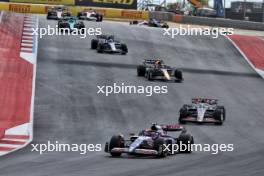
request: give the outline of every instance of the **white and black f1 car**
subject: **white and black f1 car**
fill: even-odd
[[[126,140],[122,134],[112,136],[110,142],[106,142],[105,148],[105,152],[110,153],[112,156],[117,157],[121,156],[122,153],[126,153],[132,155],[145,155],[161,157],[165,157],[168,155],[179,153],[191,153],[191,148],[189,147],[179,150],[175,151],[177,147],[175,145],[181,146],[183,143],[186,147],[189,143],[189,146],[194,143],[193,136],[187,133],[187,130],[182,126],[177,124],[175,125],[161,125],[153,124],[150,129],[146,129],[141,131],[138,135],[131,134],[131,136]],[[179,137],[173,137],[168,134],[168,132],[172,132],[175,131],[180,131]]]
[[[57,20],[62,19],[62,18],[67,16],[70,17],[71,15],[71,14],[66,7],[62,6],[57,6],[53,7],[49,9],[48,10],[47,15],[47,19],[53,19]]]
[[[96,10],[90,9],[89,10],[85,10],[81,12],[78,12],[77,16],[79,18],[77,19],[88,20],[100,22],[103,20],[103,15],[99,13],[96,12]]]
[[[181,82],[185,79],[183,79],[182,71],[178,70],[180,69],[173,68],[164,64],[163,60],[158,59],[154,59],[152,60],[143,60],[143,63],[137,67],[137,75],[146,77],[149,80],[169,80],[167,81],[173,80],[177,82]]]
[[[114,36],[112,35],[97,35],[97,37],[96,39],[92,39],[91,44],[91,48],[93,49],[97,49],[97,52],[100,53],[105,53],[103,52],[110,53],[119,53],[123,55],[127,54],[128,53],[128,49],[126,44],[122,43],[119,41],[115,40]]]
[[[152,27],[163,28],[169,28],[169,25],[167,23],[154,19],[151,18],[151,19],[143,21],[139,22],[141,21],[135,21],[137,20],[131,21],[130,20],[130,25],[146,26]]]
[[[220,106],[218,105],[218,101],[217,99],[199,98],[193,98],[192,100],[192,104],[186,104],[181,108],[179,114],[180,112],[179,123],[183,124],[187,122],[206,123],[214,123],[218,125],[222,125],[222,124],[225,120],[226,112],[224,106]]]

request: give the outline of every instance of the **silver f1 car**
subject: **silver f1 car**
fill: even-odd
[[[69,18],[71,15],[71,14],[65,6],[56,6],[54,7],[53,7],[49,9],[48,10],[47,15],[47,19],[53,19],[58,20],[68,16]]]
[[[128,24],[132,25],[145,26],[153,27],[162,28],[169,28],[169,25],[167,23],[154,19],[151,18],[151,19],[143,21],[139,22],[141,21],[135,21],[137,20],[133,21],[129,21],[131,22]]]
[[[93,49],[97,49],[97,52],[100,53],[105,53],[103,52],[110,53],[118,53],[124,55],[128,53],[128,49],[126,44],[122,43],[119,41],[115,40],[114,36],[110,35],[97,35],[97,37],[96,39],[92,39],[91,44],[91,48]]]
[[[101,22],[103,19],[103,15],[98,13],[94,10],[92,9],[88,9],[90,10],[85,10],[81,12],[78,12],[77,16],[79,19],[86,20]]]
[[[199,98],[193,98],[192,100],[192,104],[186,104],[181,108],[179,114],[180,112],[179,123],[183,124],[187,122],[206,123],[214,123],[218,125],[222,125],[222,124],[225,120],[226,112],[224,106],[220,106],[218,105],[218,101],[217,99]]]
[[[164,64],[163,60],[157,59],[153,59],[155,60],[143,60],[143,63],[137,67],[137,75],[146,77],[147,79],[151,81],[154,80],[166,80],[170,81],[173,80],[176,82],[181,82],[185,79],[183,79],[182,71],[178,70],[180,69],[173,68]]]
[[[166,157],[168,155],[172,155],[178,153],[191,153],[191,147],[180,150],[179,151],[179,147],[175,153],[175,145],[190,145],[194,143],[193,136],[187,133],[187,130],[182,126],[177,124],[175,125],[162,125],[152,124],[151,128],[143,130],[137,135],[131,134],[131,136],[126,140],[122,134],[112,136],[110,142],[106,142],[105,148],[105,152],[109,153],[115,157],[120,157],[122,153],[126,153],[132,155],[138,155],[162,157]],[[178,137],[173,137],[168,134],[168,132],[172,132],[174,131],[179,131],[180,133]]]

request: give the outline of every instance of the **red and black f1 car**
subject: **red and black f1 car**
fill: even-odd
[[[154,59],[150,60],[143,60],[143,63],[137,67],[137,75],[146,77],[147,79],[151,81],[154,80],[165,80],[169,81],[173,80],[176,82],[181,82],[185,79],[183,79],[182,71],[178,69],[174,68],[164,64],[163,60],[157,59]]]

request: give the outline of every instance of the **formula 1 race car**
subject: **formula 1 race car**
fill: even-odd
[[[123,55],[127,54],[128,53],[128,49],[126,44],[122,43],[119,41],[115,40],[114,36],[112,35],[97,35],[97,37],[96,39],[92,39],[91,44],[91,49],[97,49],[97,52],[100,53],[105,53],[103,52],[112,53],[119,53]]]
[[[110,142],[106,142],[105,147],[105,152],[109,153],[115,157],[120,157],[122,153],[127,153],[131,155],[138,155],[149,156],[164,157],[178,153],[192,153],[191,147],[180,147],[183,146],[192,145],[194,142],[194,137],[188,134],[186,129],[182,126],[177,124],[175,125],[164,125],[152,124],[151,128],[143,130],[137,135],[133,134],[130,135],[130,138],[126,139],[124,137],[122,134],[112,136]],[[168,132],[172,132],[179,131],[180,133],[178,137],[173,137],[168,134]],[[174,147],[177,145],[179,147]]]
[[[47,15],[47,19],[53,19],[57,20],[62,19],[62,18],[67,16],[71,16],[71,14],[66,7],[62,6],[56,6],[54,7],[53,7],[49,9],[48,10]]]
[[[214,123],[218,125],[222,125],[223,121],[225,121],[226,112],[224,106],[220,106],[218,105],[218,101],[217,99],[199,98],[193,98],[192,100],[192,104],[186,104],[181,108],[179,114],[180,112],[179,123],[183,124],[187,122],[206,123]]]
[[[77,19],[88,20],[100,22],[103,20],[103,15],[96,12],[95,10],[89,9],[90,10],[85,10],[81,12],[78,12],[77,16],[79,18]]]
[[[146,20],[141,22],[134,20],[136,21],[131,21],[130,24],[131,25],[148,26],[151,27],[166,28],[169,28],[169,25],[167,23],[154,19],[149,19],[147,22]]]
[[[185,79],[183,79],[182,71],[179,70],[175,68],[173,68],[164,64],[163,60],[157,59],[153,59],[155,60],[143,60],[143,63],[137,67],[137,75],[146,77],[147,79],[151,81],[156,79],[157,80],[173,80],[176,82],[181,82]]]
[[[83,22],[81,21],[76,21],[78,20],[74,17],[64,17],[64,18],[59,20],[58,23],[58,27],[60,31],[69,32],[73,32],[75,30],[77,32],[85,32],[81,30],[86,28],[85,27],[85,26]]]

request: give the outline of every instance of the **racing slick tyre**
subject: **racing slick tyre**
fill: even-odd
[[[137,76],[141,76],[140,77],[145,75],[145,66],[141,65],[137,66]]]
[[[139,22],[135,20],[134,21],[130,21],[130,25],[137,25]]]
[[[184,118],[188,116],[188,110],[185,104],[180,110],[180,114],[179,121],[180,124],[184,124],[187,122],[183,121],[182,122],[182,118]]]
[[[102,22],[103,18],[103,16],[99,14],[96,16],[96,22]]]
[[[79,29],[82,29],[83,28],[84,30],[85,26],[84,24],[81,20],[80,22],[78,22],[76,27]]]
[[[149,81],[153,81],[152,74],[152,72],[148,72],[147,74],[147,78]]]
[[[98,40],[94,39],[92,39],[91,42],[91,49],[97,49],[98,45]]]
[[[169,28],[169,25],[166,23],[165,22],[162,26],[162,28]]]
[[[182,82],[183,80],[183,78],[182,71],[178,70],[175,70],[174,77],[175,75],[176,81]]]
[[[185,134],[180,134],[180,136],[178,138],[177,142],[179,149],[179,153],[190,153],[192,152],[191,148],[191,144],[194,144],[194,141],[193,136],[192,136],[189,134],[183,133]],[[181,147],[182,145],[182,149]]]
[[[223,117],[223,121],[225,121],[226,117],[226,111],[224,107],[225,106],[218,106],[219,109],[221,109]]]
[[[154,143],[154,151],[155,149],[158,153],[157,157],[160,158],[165,158],[168,154],[168,152],[166,151],[164,151],[164,147],[165,149],[164,145],[166,145],[166,143],[164,139],[163,138],[159,138],[155,140]]]
[[[97,49],[98,54],[99,53],[103,53],[104,47],[103,49],[103,45],[99,43]]]
[[[224,120],[225,122],[225,108],[222,106],[218,106],[216,110],[215,111],[214,116],[217,121],[217,122],[214,123],[217,125],[222,125],[223,123]]]
[[[128,53],[128,49],[126,44],[121,44],[121,47],[122,53],[120,54],[124,55]]]
[[[120,157],[122,153],[115,153],[111,152],[112,149],[115,148],[124,148],[124,138],[120,135],[114,135],[110,140],[109,147],[109,151],[111,155],[111,156],[116,157]]]
[[[79,19],[81,19],[82,13],[80,12],[78,12],[77,17]]]
[[[66,33],[70,33],[71,32],[70,27],[71,26],[67,23],[59,22],[58,24],[58,28],[60,32]]]

